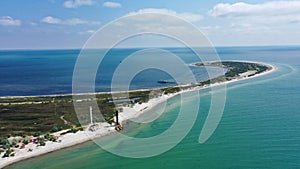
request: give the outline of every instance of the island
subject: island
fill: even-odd
[[[85,135],[88,133],[95,137],[99,137],[116,132],[122,129],[122,122],[128,119],[118,118],[118,114],[127,114],[127,117],[133,118],[138,116],[158,104],[166,100],[183,92],[187,92],[193,90],[199,90],[215,86],[264,75],[277,69],[273,66],[268,64],[244,61],[211,61],[213,62],[197,63],[192,64],[189,66],[210,66],[222,68],[226,70],[225,74],[215,78],[193,84],[183,84],[185,85],[167,87],[156,89],[148,89],[129,91],[129,98],[121,98],[113,99],[111,93],[107,92],[99,93],[95,93],[97,104],[104,117],[103,121],[94,118],[95,123],[91,125],[82,126],[79,121],[76,113],[74,109],[74,100],[71,94],[62,95],[40,96],[0,97],[0,168],[21,160],[33,157],[50,152],[85,142],[91,139]],[[85,102],[89,100],[79,100]],[[138,112],[132,110],[139,110]]]

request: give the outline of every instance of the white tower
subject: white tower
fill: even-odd
[[[93,124],[93,119],[92,110],[92,106],[90,106],[90,124]]]

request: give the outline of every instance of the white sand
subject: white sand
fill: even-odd
[[[63,131],[58,132],[53,134],[58,136],[58,142],[53,142],[47,141],[45,146],[39,146],[38,148],[36,144],[30,143],[23,149],[15,148],[15,157],[1,158],[4,153],[1,154],[0,164],[0,168],[2,168],[13,163],[30,158],[58,150],[85,142],[86,142],[92,139],[97,138],[116,132],[113,126],[107,123],[100,123],[98,129],[94,132],[86,130],[82,131],[78,131],[77,133],[70,133],[60,136],[60,133],[65,132]],[[211,87],[213,87],[230,83],[242,80],[253,78],[271,73],[277,70],[277,68],[271,65],[263,63],[259,63],[265,65],[266,65],[272,68],[271,70],[249,77],[243,77],[229,81],[208,85],[204,87],[196,87],[176,93],[166,95],[162,95],[162,96],[158,98],[150,99],[148,103],[136,104],[132,107],[123,107],[123,111],[119,115],[119,119],[121,123],[126,120],[136,118],[145,112],[156,106],[157,104],[162,103],[170,98],[180,94],[184,92],[187,92],[195,90],[199,90]],[[32,148],[31,152],[27,151]]]

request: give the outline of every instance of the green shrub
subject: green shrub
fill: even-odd
[[[0,138],[0,145],[4,145],[9,144],[9,142],[7,138]]]
[[[63,127],[61,126],[54,126],[51,130],[51,132],[57,132],[63,130]]]
[[[42,133],[39,131],[37,132],[35,132],[33,136],[35,137],[39,137]]]
[[[24,143],[26,146],[29,142],[29,141],[25,139],[21,142]]]

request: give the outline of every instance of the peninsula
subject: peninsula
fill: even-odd
[[[189,66],[208,66],[219,67],[227,70],[224,75],[194,84],[188,84],[157,89],[149,89],[130,91],[128,99],[120,98],[115,102],[112,98],[111,93],[96,93],[96,100],[100,109],[104,116],[104,121],[96,121],[97,128],[91,129],[91,125],[83,126],[79,123],[74,108],[72,95],[40,96],[12,97],[0,97],[0,168],[21,160],[33,157],[91,140],[87,134],[96,138],[115,132],[115,113],[117,109],[121,110],[119,120],[121,124],[125,120],[136,117],[150,109],[156,105],[170,98],[183,92],[187,92],[193,90],[198,90],[241,80],[252,78],[267,74],[277,69],[270,64],[242,61],[223,61],[221,62],[209,62],[192,64]],[[148,96],[156,90],[153,99]],[[80,100],[84,102],[88,100]]]

